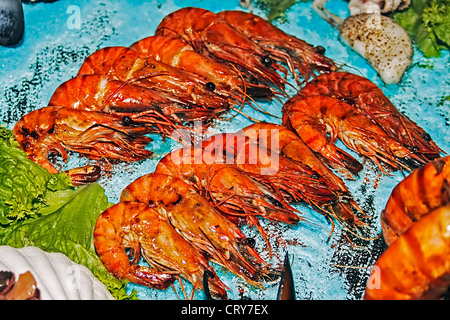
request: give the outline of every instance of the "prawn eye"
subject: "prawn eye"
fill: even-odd
[[[272,59],[268,56],[264,56],[262,59],[262,62],[264,66],[269,67],[270,67],[272,63]]]
[[[244,238],[246,239],[242,239],[241,242],[243,245],[247,245],[251,247],[251,249],[252,247],[253,249],[256,244],[256,242],[254,238]]]
[[[122,119],[122,120],[124,124],[129,124],[133,121],[132,120],[129,116],[124,116]]]
[[[216,87],[214,83],[212,82],[207,82],[206,85],[206,89],[211,92],[213,92],[214,91]]]
[[[316,53],[320,54],[324,54],[326,50],[325,49],[324,47],[319,45],[320,46],[317,46],[314,48],[316,52]]]
[[[422,137],[425,141],[429,142],[433,139],[431,137],[428,133],[424,133],[422,136]]]

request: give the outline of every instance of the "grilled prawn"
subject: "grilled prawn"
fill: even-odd
[[[434,209],[450,203],[450,156],[435,159],[435,160],[417,169],[395,186],[386,205],[381,215],[381,224],[385,241],[389,245],[392,243],[425,215]]]
[[[211,154],[199,147],[185,147],[174,150],[160,161],[154,172],[166,174],[179,178],[192,186],[216,208],[231,221],[237,224],[245,222],[250,226],[256,227],[261,234],[266,240],[270,248],[266,233],[259,222],[258,215],[273,221],[295,224],[301,219],[295,212],[283,199],[281,195],[251,177],[230,163],[222,156]]]
[[[220,158],[222,153],[224,158],[238,168],[258,181],[269,186],[273,187],[279,192],[283,194],[286,199],[295,202],[301,200],[311,203],[325,201],[330,201],[334,196],[335,187],[333,185],[330,189],[317,173],[309,168],[298,163],[293,162],[289,159],[263,146],[242,134],[220,134],[214,135],[203,141],[202,146],[206,153],[215,155]]]
[[[152,152],[143,148],[152,140],[144,134],[151,133],[151,128],[139,122],[139,116],[127,113],[108,113],[96,111],[88,111],[54,106],[50,106],[32,111],[21,118],[16,124],[13,131],[16,139],[29,158],[47,169],[51,173],[59,172],[49,161],[48,156],[53,153],[62,156],[63,160],[67,160],[68,155],[66,150],[75,151],[89,158],[98,160],[103,158],[115,160],[130,161],[136,161],[144,159],[150,156]]]
[[[308,43],[298,38],[286,33],[269,22],[254,14],[241,11],[224,11],[217,14],[218,17],[223,19],[237,30],[245,34],[248,38],[257,43],[270,53],[270,58],[282,63],[286,63],[295,79],[299,82],[297,71],[306,81],[318,71],[325,72],[335,71],[337,68],[334,62],[330,59],[323,55],[324,51],[324,47],[314,47]]]
[[[105,211],[98,217],[94,231],[94,243],[98,256],[110,273],[121,279],[126,279],[136,283],[159,289],[165,289],[175,280],[174,276],[179,275],[191,282],[194,288],[192,294],[197,289],[203,289],[203,281],[205,272],[214,275],[208,278],[208,284],[209,292],[215,297],[223,299],[227,297],[226,288],[202,254],[179,234],[167,221],[160,217],[156,210],[142,203],[136,202],[120,202]],[[142,253],[143,258],[154,268],[149,268],[137,264]],[[131,262],[126,251],[127,247],[133,257]]]
[[[157,35],[169,36],[179,38],[188,43],[198,52],[219,61],[227,63],[244,72],[258,80],[262,84],[270,84],[284,93],[284,87],[287,82],[277,72],[277,70],[287,73],[285,68],[275,62],[270,56],[269,52],[265,50],[260,46],[238,31],[225,21],[212,12],[205,9],[190,7],[186,7],[173,12],[165,17],[160,23],[156,31]]]
[[[316,177],[325,183],[335,196],[334,200],[329,202],[318,202],[313,207],[326,214],[335,214],[338,221],[353,228],[362,225],[355,212],[363,212],[352,196],[350,192],[343,181],[319,159],[295,132],[282,125],[260,122],[262,123],[256,123],[244,128],[238,132],[248,137],[262,146],[277,152],[282,156],[288,158],[292,161],[286,161],[285,170],[289,172],[293,173],[292,169],[302,167]],[[331,204],[332,210],[320,210],[326,208]],[[293,184],[292,180],[289,184]],[[284,175],[281,171],[280,174]]]
[[[404,300],[427,299],[441,299],[450,287],[450,206],[442,206],[434,210],[423,217],[389,246],[377,261],[372,270],[372,274],[367,283],[364,295],[365,300]]]
[[[324,95],[338,99],[351,105],[359,111],[363,113],[381,127],[391,138],[396,139],[405,147],[422,159],[421,163],[423,164],[440,156],[440,150],[429,134],[409,118],[400,112],[385,95],[381,89],[367,78],[347,72],[334,72],[320,75],[313,79],[299,91],[299,96],[307,96]]]
[[[320,154],[330,161],[343,167],[356,174],[362,169],[362,165],[353,157],[335,145],[338,138],[349,148],[363,156],[371,159],[383,170],[380,161],[390,168],[412,170],[424,161],[401,143],[387,135],[383,129],[356,108],[340,100],[321,95],[311,96],[304,96],[296,95],[283,106],[283,124],[293,128],[306,144],[314,151]]]
[[[107,75],[111,78],[117,80],[134,83],[152,89],[163,91],[177,98],[177,100],[190,105],[194,108],[202,108],[213,109],[218,113],[228,109],[230,101],[228,97],[224,97],[214,93],[212,88],[207,86],[207,81],[195,74],[190,73],[157,60],[150,58],[143,58],[135,50],[125,47],[107,47],[98,50],[87,57],[78,71],[78,75],[94,74]]]
[[[139,40],[130,47],[144,57],[149,57],[200,76],[208,81],[207,85],[212,88],[217,92],[230,95],[238,101],[245,101],[250,98],[271,98],[274,94],[269,86],[254,84],[236,69],[196,52],[191,45],[177,38],[159,35],[155,35]]]
[[[109,76],[103,75],[92,74],[90,75],[81,75],[66,81],[57,88],[53,94],[48,104],[50,106],[58,106],[89,111],[99,111],[113,113],[129,113],[138,118],[139,114],[142,121],[145,115],[147,125],[151,125],[154,131],[168,136],[173,130],[183,127],[183,122],[191,122],[197,120],[208,119],[215,116],[215,111],[211,109],[201,108],[194,108],[177,100],[173,97],[165,93],[143,87],[138,85],[117,80],[110,80]]]
[[[164,219],[170,223],[184,238],[210,257],[214,262],[219,264],[251,283],[259,285],[264,278],[270,274],[266,264],[252,246],[254,240],[247,239],[242,231],[213,208],[206,199],[201,196],[194,188],[180,179],[166,174],[151,173],[140,177],[125,188],[122,192],[120,201],[136,201],[154,207]]]
[[[322,176],[325,179],[329,180],[329,183],[336,185],[344,192],[348,192],[348,189],[343,180],[339,177],[327,166],[321,161],[318,157],[303,141],[294,131],[289,129],[285,126],[277,124],[265,122],[259,122],[248,126],[242,129],[238,132],[248,137],[264,147],[273,150],[278,153],[293,160],[305,165]]]

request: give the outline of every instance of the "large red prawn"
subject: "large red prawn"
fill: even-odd
[[[320,46],[315,47],[305,41],[298,38],[283,31],[271,23],[254,14],[241,11],[232,11],[223,11],[217,14],[218,17],[223,19],[237,30],[262,47],[269,53],[271,58],[287,65],[291,73],[299,84],[301,82],[298,77],[297,72],[306,80],[313,76],[318,72],[329,72],[338,70],[336,64],[329,58],[324,55],[324,48]]]
[[[300,96],[310,96],[323,95],[337,99],[351,105],[360,112],[364,114],[372,120],[386,132],[391,138],[399,141],[402,145],[420,158],[420,163],[425,163],[436,158],[440,157],[440,149],[427,132],[396,108],[379,87],[368,79],[362,76],[347,72],[331,72],[333,73],[322,74],[314,78],[301,89],[298,94]]]
[[[269,84],[283,92],[287,81],[276,72],[279,71],[286,72],[283,66],[278,64],[270,58],[270,54],[260,46],[238,31],[214,13],[205,9],[191,7],[187,7],[173,12],[165,17],[157,27],[156,34],[179,38],[191,44],[196,51],[202,54],[234,66],[239,70],[248,74],[261,83]]]

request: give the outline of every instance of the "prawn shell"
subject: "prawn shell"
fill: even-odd
[[[390,246],[377,261],[367,284],[364,299],[368,300],[377,299],[391,300],[398,299],[437,299],[442,296],[450,285],[450,206],[443,206],[426,215]]]
[[[450,156],[446,156],[435,160],[411,173],[394,188],[384,210],[381,212],[381,225],[385,241],[387,245],[391,245],[395,240],[409,229],[415,223],[432,210],[450,202],[450,192],[449,188],[450,178]]]
[[[406,31],[393,20],[385,16],[378,14],[364,13],[348,17],[340,26],[339,31],[341,38],[351,47],[368,61],[378,73],[383,81],[387,84],[399,83],[402,79],[403,75],[412,62],[413,49],[410,37]]]

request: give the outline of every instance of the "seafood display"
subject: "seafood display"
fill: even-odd
[[[379,56],[367,58],[379,74],[358,70],[350,71],[352,62],[338,55],[325,43],[309,44],[297,31],[269,21],[254,13],[227,7],[219,9],[174,6],[176,10],[158,10],[158,19],[148,22],[156,28],[140,28],[139,36],[128,35],[125,41],[104,41],[85,52],[73,76],[53,86],[44,106],[20,111],[12,128],[15,140],[27,157],[52,174],[66,172],[73,182],[69,188],[98,181],[112,198],[92,220],[90,236],[94,253],[108,276],[134,290],[151,292],[151,297],[165,297],[168,291],[182,299],[229,299],[265,296],[265,290],[279,284],[277,299],[288,300],[308,298],[301,287],[308,286],[309,277],[303,277],[301,263],[317,273],[315,277],[332,274],[348,282],[354,269],[360,274],[354,284],[363,299],[440,299],[449,288],[449,161],[447,141],[418,115],[428,108],[404,112],[408,102],[400,103],[403,87],[387,89],[387,84],[400,82],[412,59],[411,43],[399,49],[408,59],[388,58],[389,66],[378,66]],[[409,5],[409,1],[391,2],[371,1],[384,13]],[[358,13],[340,24],[341,36],[351,42],[355,36],[352,30],[345,31],[347,24],[367,13]],[[368,2],[351,0],[352,10],[367,10]],[[9,288],[11,280],[1,278],[0,295]],[[387,47],[375,42],[374,47],[385,58]],[[325,12],[324,1],[315,1],[313,5]],[[325,249],[320,253],[310,246],[312,242]],[[395,42],[402,42],[395,33]]]
[[[79,150],[90,158],[127,161],[138,161],[152,153],[142,149],[151,141],[143,136],[151,132],[169,136],[175,129],[184,127],[195,121],[206,123],[223,113],[245,103],[254,104],[254,99],[272,99],[275,94],[285,93],[284,88],[287,82],[277,71],[286,72],[285,67],[279,63],[282,50],[289,47],[291,57],[285,57],[280,61],[287,64],[295,77],[295,69],[299,69],[304,77],[309,77],[315,71],[330,71],[336,68],[333,61],[305,42],[259,21],[263,28],[271,30],[270,34],[261,29],[272,41],[268,48],[264,45],[260,45],[261,39],[254,39],[246,34],[255,32],[250,29],[242,33],[225,20],[229,13],[223,12],[223,18],[210,11],[198,8],[184,8],[166,16],[156,30],[156,34],[136,42],[129,47],[117,46],[101,48],[87,57],[79,69],[77,76],[66,81],[57,88],[50,99],[48,106],[56,108],[65,107],[68,119],[72,119],[75,113],[79,114],[77,121],[90,122],[98,129],[100,124],[89,120],[97,117],[111,119],[111,124],[101,123],[105,128],[114,126],[113,122],[126,123],[128,128],[112,128],[123,140],[139,141],[136,146],[131,146],[134,152],[123,152],[125,148],[118,140],[111,141],[107,131],[96,130],[95,142],[96,148],[82,146],[87,143],[78,138],[79,135],[92,136],[92,127],[77,125],[78,132],[70,135],[72,140],[79,139],[78,147],[68,143],[60,144],[62,137],[55,133],[55,121],[50,115],[45,125],[38,122],[44,120],[36,114],[54,114],[51,108],[25,114],[15,127],[17,138],[30,157],[53,172],[55,168],[45,160],[49,153],[54,151],[67,161],[67,150]],[[254,15],[240,18],[246,20],[258,18]],[[48,147],[44,140],[52,140],[52,148]],[[40,127],[44,125],[48,131],[45,135]],[[283,36],[283,41],[275,41],[276,36]],[[98,143],[102,138],[108,141]],[[37,155],[37,149],[43,150]]]

